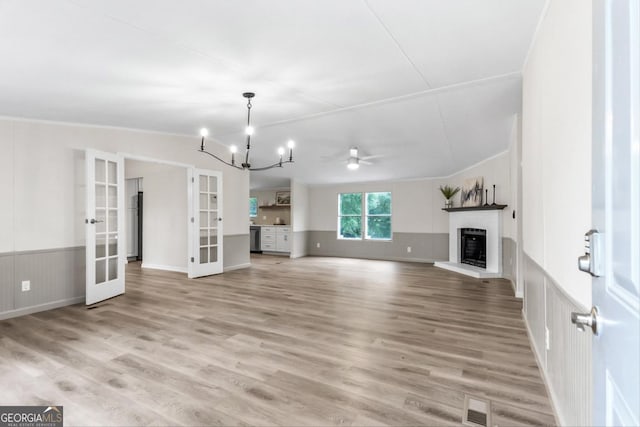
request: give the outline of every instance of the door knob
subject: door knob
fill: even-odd
[[[588,313],[583,313],[571,312],[571,322],[581,331],[585,331],[588,327],[594,335],[598,335],[598,311],[596,307],[592,307],[591,311]]]
[[[89,220],[85,220],[85,223],[95,224],[97,223],[101,223],[105,221],[103,220],[97,220],[93,218]]]

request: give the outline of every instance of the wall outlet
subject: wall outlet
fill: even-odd
[[[550,332],[548,328],[549,327],[545,327],[545,344],[547,352],[549,349],[550,351]]]
[[[267,219],[267,216],[263,216],[262,219],[263,221]]]
[[[318,248],[320,248],[320,244],[318,241],[316,244],[317,249]]]
[[[409,246],[407,248],[407,253],[411,253],[412,252],[412,248],[413,247]]]
[[[21,286],[22,284],[22,290],[23,292],[30,291],[30,281],[28,280],[24,280],[26,281],[22,281]]]

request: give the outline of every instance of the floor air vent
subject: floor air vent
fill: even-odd
[[[464,412],[462,422],[464,425],[476,427],[486,427],[490,426],[490,404],[488,400],[481,399],[467,395],[465,395],[464,408]]]

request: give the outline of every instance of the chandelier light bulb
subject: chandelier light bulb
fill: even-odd
[[[209,133],[208,129],[204,128],[203,127],[200,131],[200,135],[203,137],[207,137],[209,134]]]
[[[289,140],[287,144],[287,145],[289,149],[293,149],[295,146],[295,142],[293,140]]]
[[[254,134],[254,130],[253,126],[247,126],[245,129],[246,136],[247,135],[252,136]]]
[[[230,152],[233,154],[237,153],[238,149],[236,145],[231,145],[230,148]]]
[[[284,155],[285,151],[286,150],[282,147],[279,147],[277,152],[279,152],[277,153],[281,156]]]

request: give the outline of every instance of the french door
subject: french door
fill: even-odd
[[[124,293],[125,289],[124,261],[125,253],[124,237],[122,233],[124,222],[124,159],[118,155],[91,150],[87,150],[85,158],[86,164],[86,268],[86,304],[90,305]]]
[[[223,253],[222,188],[222,176],[221,172],[196,169],[190,169],[189,172],[190,218],[189,246],[190,250],[188,269],[188,277],[193,278],[222,273],[223,269]]]

